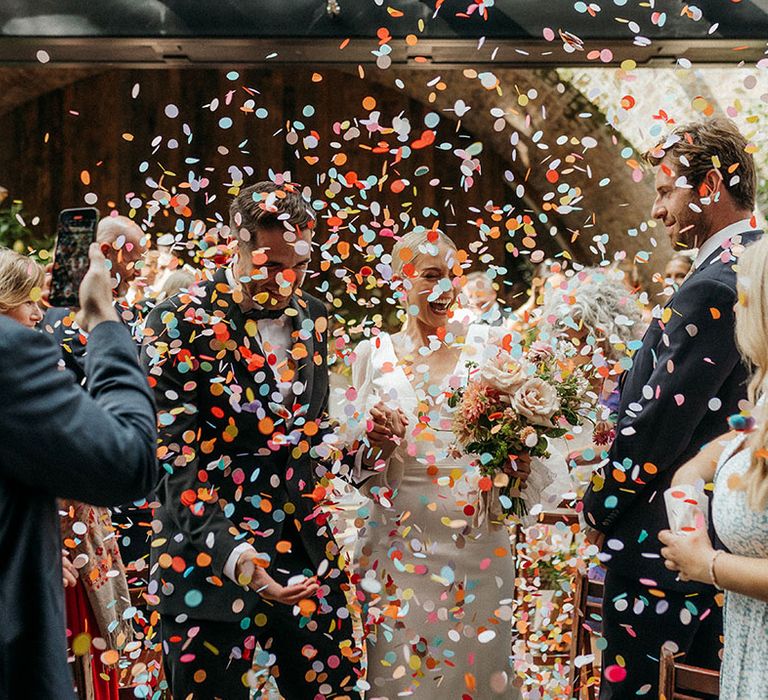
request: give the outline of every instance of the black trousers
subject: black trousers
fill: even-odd
[[[676,651],[685,652],[684,661],[689,664],[715,670],[720,668],[723,630],[722,610],[711,593],[688,594],[676,591],[660,591],[609,570],[606,575],[603,605],[603,633],[607,646],[602,655],[602,676],[599,700],[634,699],[639,697],[658,698],[659,662],[662,645],[673,644]]]
[[[236,622],[219,622],[189,618],[179,623],[172,615],[161,615],[161,632],[166,673],[174,700],[248,700],[250,690],[247,675],[254,661],[254,641],[261,646],[258,666],[268,665],[284,700],[322,700],[326,698],[360,700],[361,693],[354,689],[360,675],[360,653],[353,638],[353,627],[342,585],[349,582],[345,572],[331,564],[320,579],[321,586],[316,610],[306,618],[294,613],[294,607],[262,600],[246,631]],[[291,575],[302,573],[310,576],[314,571],[297,532],[283,531],[292,544],[290,552],[277,556],[271,575],[283,585]]]

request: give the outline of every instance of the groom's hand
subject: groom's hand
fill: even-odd
[[[318,592],[319,584],[315,578],[308,578],[299,583],[283,586],[277,582],[267,573],[266,569],[259,565],[252,552],[244,552],[238,560],[236,568],[236,576],[240,585],[247,586],[266,599],[288,605],[297,604],[300,600],[312,597]]]

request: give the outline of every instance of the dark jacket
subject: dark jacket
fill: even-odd
[[[727,417],[739,411],[739,402],[746,398],[748,374],[735,343],[736,274],[733,268],[735,258],[723,263],[721,248],[708,258],[680,287],[667,304],[660,319],[652,320],[622,386],[616,437],[608,455],[608,464],[595,476],[584,498],[585,520],[607,535],[604,550],[607,566],[626,576],[649,579],[661,588],[675,590],[700,590],[702,585],[676,581],[676,574],[666,569],[660,553],[659,531],[669,527],[663,496],[677,469],[711,440],[728,431]],[[745,246],[757,239],[761,232],[748,232],[740,238]]]
[[[38,324],[38,328],[51,336],[57,346],[61,347],[64,366],[71,371],[79,384],[83,384],[85,379],[85,359],[87,355],[87,336],[73,323],[75,314],[70,308],[51,307],[46,310],[42,321]],[[138,307],[132,307],[123,302],[116,300],[113,305],[120,319],[130,332],[138,348],[141,344],[141,326],[143,322],[143,315]]]
[[[288,409],[294,423],[286,428],[280,405],[268,398],[276,392],[275,379],[257,340],[257,321],[246,318],[232,298],[223,269],[201,287],[198,296],[183,294],[162,302],[148,315],[144,358],[159,409],[159,459],[166,474],[156,494],[162,505],[155,514],[149,592],[160,596],[159,609],[164,614],[188,613],[192,618],[223,621],[244,619],[263,603],[257,594],[242,589],[224,575],[224,566],[235,547],[245,540],[274,560],[286,521],[291,518],[315,567],[336,546],[324,515],[314,509],[313,451],[328,429],[327,317],[323,303],[306,294],[293,299],[294,356],[303,390]],[[291,434],[294,444],[280,447],[273,434]]]
[[[110,505],[141,497],[154,487],[158,473],[155,457],[155,417],[152,398],[128,332],[117,322],[102,322],[91,332],[87,359],[88,393],[75,384],[69,374],[59,369],[60,350],[45,335],[27,329],[4,317],[0,317],[0,554],[0,698],[49,698],[64,699],[73,697],[71,673],[67,667],[59,519],[56,506],[57,496],[100,505]]]

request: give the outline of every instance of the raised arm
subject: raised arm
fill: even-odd
[[[136,360],[135,348],[128,332],[118,321],[104,321],[91,330],[87,363],[88,394],[75,384],[70,374],[58,368],[60,353],[48,337],[3,319],[0,334],[0,381],[3,397],[0,407],[0,471],[4,477],[56,496],[78,500],[97,505],[115,505],[142,498],[155,486],[158,472],[155,457],[155,412],[146,379]]]

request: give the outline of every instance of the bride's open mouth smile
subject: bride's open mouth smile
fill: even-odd
[[[429,302],[429,307],[433,313],[440,315],[445,315],[454,301],[450,298],[444,298]]]

